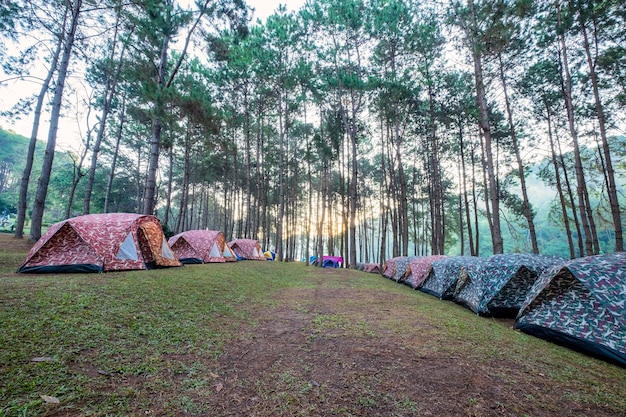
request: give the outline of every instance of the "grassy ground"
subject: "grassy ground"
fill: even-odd
[[[511,330],[510,323],[477,317],[454,303],[443,302],[375,275],[354,271],[322,270],[295,263],[248,262],[187,266],[183,268],[103,274],[19,275],[13,273],[25,255],[24,246],[13,245],[0,251],[0,416],[67,416],[186,415],[331,416],[382,415],[561,416],[565,415],[626,416],[626,370]]]

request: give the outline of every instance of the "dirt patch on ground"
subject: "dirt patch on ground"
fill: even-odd
[[[15,238],[13,234],[2,232],[0,232],[0,252],[12,251],[15,252],[19,251],[28,252],[33,245],[33,243],[28,241],[27,237],[20,239]]]
[[[542,370],[523,368],[517,363],[495,360],[489,363],[431,348],[441,343],[419,332],[400,334],[380,320],[381,314],[400,317],[396,307],[399,295],[395,293],[373,294],[367,290],[329,289],[329,274],[321,269],[317,288],[309,290],[285,291],[276,310],[258,312],[258,325],[241,331],[241,336],[225,348],[225,352],[214,366],[213,392],[207,404],[212,412],[221,416],[334,416],[524,416],[614,416],[623,415],[615,410],[603,409],[563,394],[568,390],[567,380],[560,386],[543,382]],[[334,279],[340,279],[341,272],[336,270]],[[415,322],[416,329],[427,324]]]

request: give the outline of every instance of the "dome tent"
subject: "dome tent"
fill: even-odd
[[[531,335],[598,356],[626,367],[626,321],[625,314],[626,286],[626,253],[622,252],[574,259],[542,275],[534,284],[520,310],[514,327]]]
[[[52,225],[31,249],[18,271],[24,273],[87,272],[98,272],[145,269],[160,267],[182,266],[167,243],[159,220],[155,216],[126,213],[111,213],[107,214],[89,214],[68,219]]]
[[[534,283],[541,274],[553,267],[564,264],[565,260],[561,257],[519,253],[511,253],[509,254],[497,254],[488,257],[478,264],[469,265],[457,284],[454,301],[465,306],[477,314],[514,318],[517,314],[527,295]]]
[[[415,289],[419,288],[422,284],[430,271],[432,263],[437,260],[444,258],[446,255],[431,255],[429,256],[425,256],[414,258],[409,261],[408,269],[405,277],[403,283]]]
[[[429,270],[419,290],[444,300],[449,300],[453,298],[456,284],[460,277],[469,266],[481,262],[483,258],[472,256],[449,256],[447,257],[433,261]]]
[[[221,231],[203,230],[189,230],[173,236],[167,241],[179,260],[184,264],[205,263],[217,263],[226,262],[224,254],[226,244],[224,235]]]
[[[228,245],[235,254],[238,260],[266,260],[260,245],[259,241],[254,239],[236,239],[228,243]]]

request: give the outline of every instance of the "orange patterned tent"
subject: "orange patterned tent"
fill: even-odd
[[[104,272],[108,271],[146,269],[160,267],[182,266],[167,243],[159,219],[153,216],[127,213],[112,213],[108,214],[91,214],[65,220],[51,226],[48,230],[31,249],[18,272],[41,273],[68,272]]]
[[[184,264],[203,263],[226,262],[224,254],[226,244],[224,235],[221,231],[201,230],[189,230],[171,237],[168,242],[178,259]]]

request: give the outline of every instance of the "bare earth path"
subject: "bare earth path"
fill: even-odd
[[[525,366],[523,359],[515,363],[498,359],[497,345],[486,360],[484,354],[472,354],[472,348],[462,339],[450,340],[446,329],[432,327],[414,311],[407,311],[407,297],[413,297],[408,287],[385,293],[350,287],[356,275],[351,271],[317,269],[309,289],[284,291],[273,309],[257,311],[257,324],[241,331],[214,365],[214,392],[208,404],[214,415],[231,416],[525,416],[625,416],[624,412],[587,403],[579,394],[580,386],[567,380],[555,381],[545,378],[557,364],[545,363],[543,368]],[[511,322],[491,321],[493,326],[510,326]],[[468,313],[468,320],[489,320]]]

